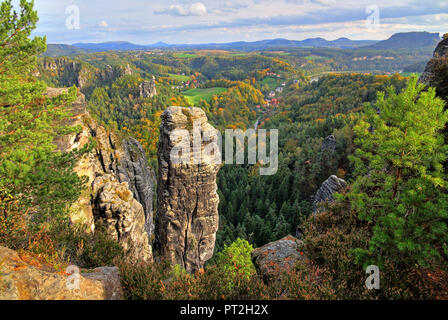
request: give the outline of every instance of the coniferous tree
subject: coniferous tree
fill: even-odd
[[[414,76],[409,82],[407,87],[401,94],[396,94],[393,88],[388,89],[387,96],[380,92],[376,105],[368,109],[365,120],[360,122],[355,129],[357,136],[356,142],[360,147],[352,158],[355,164],[355,175],[357,179],[353,185],[350,197],[353,208],[357,211],[360,219],[368,222],[373,228],[368,250],[356,249],[357,257],[366,263],[382,265],[386,260],[407,265],[434,266],[446,260],[448,252],[448,203],[447,188],[448,184],[442,163],[446,158],[448,146],[444,145],[444,140],[441,131],[448,119],[448,114],[444,109],[444,101],[435,96],[435,89],[431,88],[427,91],[423,91],[423,85],[417,84],[417,80]]]
[[[68,205],[78,197],[81,189],[82,181],[73,171],[77,152],[69,153],[56,152],[53,142],[56,136],[74,132],[80,129],[57,125],[69,116],[66,105],[72,103],[76,96],[76,88],[71,88],[68,93],[55,98],[44,97],[45,84],[35,79],[31,74],[36,68],[36,57],[45,50],[45,38],[35,37],[31,40],[29,37],[38,19],[37,14],[33,9],[33,1],[20,0],[20,13],[14,10],[11,0],[1,2],[0,11],[0,181],[0,240],[10,240],[15,224],[19,219],[31,222],[29,226],[37,227],[53,218],[63,218]]]

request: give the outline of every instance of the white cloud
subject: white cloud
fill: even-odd
[[[312,0],[312,2],[325,6],[333,6],[337,5],[337,2],[334,0]]]
[[[191,5],[190,10],[191,15],[199,16],[203,16],[207,14],[207,10],[204,4],[199,2]]]
[[[153,13],[158,14],[163,14],[177,16],[204,16],[207,14],[207,10],[206,6],[202,3],[200,1],[189,6],[177,5],[172,5],[169,7],[161,10],[157,10]]]
[[[104,20],[102,20],[99,24],[100,27],[104,28],[108,27],[108,23]]]

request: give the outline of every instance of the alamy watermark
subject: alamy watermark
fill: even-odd
[[[251,129],[243,131],[240,129],[225,129],[225,165],[244,164],[247,153],[247,163],[252,165],[259,164],[259,169],[260,175],[274,175],[278,169],[278,129],[272,129],[268,131],[262,128],[257,130]],[[213,129],[203,130],[200,122],[194,121],[192,129],[192,135],[188,129],[175,129],[170,134],[170,139],[174,146],[171,150],[170,155],[170,161],[174,164],[191,164],[195,165],[202,164],[223,164],[222,153],[222,134],[217,130]],[[269,152],[267,139],[269,135]],[[247,151],[245,148],[247,138]]]
[[[65,14],[67,15],[65,23],[67,29],[72,30],[76,30],[80,29],[80,10],[78,6],[74,5],[68,5],[65,10]]]
[[[365,19],[365,24],[368,29],[379,29],[380,27],[380,10],[378,6],[376,5],[370,5],[365,9],[365,13],[370,15]]]
[[[66,278],[66,288],[69,290],[79,290],[80,288],[80,268],[74,265],[71,265],[66,268],[66,273],[70,275]]]
[[[380,271],[378,266],[374,265],[369,265],[366,270],[366,274],[368,274],[369,275],[365,282],[366,287],[370,290],[375,289],[377,290],[380,289]]]

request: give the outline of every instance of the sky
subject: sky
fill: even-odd
[[[48,43],[60,43],[69,44],[85,42],[127,41],[139,44],[150,44],[162,41],[175,44],[216,43],[236,41],[255,41],[265,39],[284,38],[295,40],[317,37],[333,40],[342,37],[359,40],[378,40],[385,39],[397,32],[419,31],[438,32],[442,34],[448,32],[448,0],[344,0],[191,0],[50,0],[34,0],[40,19],[34,34],[39,36],[46,35]]]

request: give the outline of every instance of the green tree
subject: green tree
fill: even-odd
[[[223,250],[217,254],[216,264],[223,272],[228,278],[226,280],[229,287],[235,286],[235,279],[240,279],[241,276],[248,279],[255,273],[255,268],[251,260],[251,252],[254,250],[247,240],[243,240],[238,238],[229,246],[225,245]]]
[[[35,79],[31,74],[36,68],[36,56],[45,50],[45,39],[37,37],[30,39],[29,37],[38,19],[37,14],[33,9],[33,1],[20,0],[20,14],[15,11],[10,0],[1,2],[0,11],[0,181],[0,234],[7,240],[11,235],[13,225],[19,214],[34,227],[40,226],[51,218],[63,218],[68,205],[78,197],[83,181],[73,171],[78,151],[67,153],[57,152],[53,141],[56,136],[75,132],[80,129],[58,125],[70,115],[65,105],[72,103],[76,97],[76,88],[72,88],[66,93],[54,98],[44,97],[45,84]]]
[[[444,101],[435,96],[435,88],[430,88],[425,92],[423,85],[417,84],[417,78],[413,76],[402,93],[396,94],[392,87],[386,93],[379,93],[375,107],[368,108],[365,119],[355,127],[356,138],[355,142],[360,146],[352,158],[355,164],[355,174],[357,178],[353,185],[350,197],[352,206],[358,213],[360,219],[369,223],[372,229],[372,236],[369,242],[369,249],[355,249],[356,257],[365,263],[381,265],[388,261],[404,265],[434,266],[446,260],[448,252],[448,231],[447,227],[448,211],[447,183],[442,164],[445,160],[448,149],[444,142],[441,132],[448,120],[448,114],[444,109]]]

